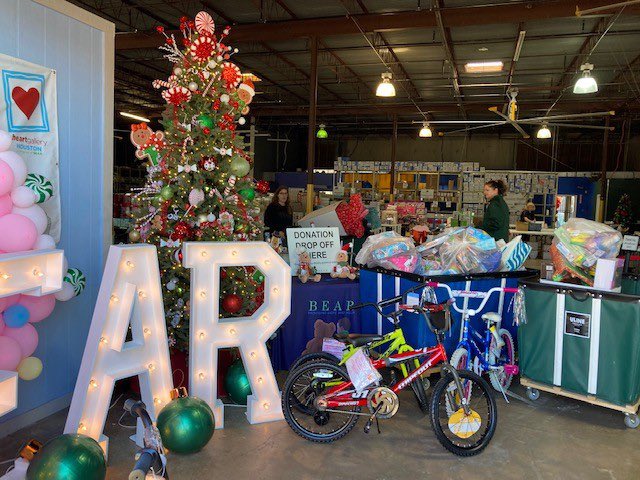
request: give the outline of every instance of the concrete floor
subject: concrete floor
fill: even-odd
[[[321,445],[308,442],[294,434],[284,421],[252,426],[247,423],[242,408],[226,408],[225,429],[216,431],[210,443],[201,453],[191,456],[169,455],[169,471],[172,480],[209,479],[352,479],[445,479],[468,480],[494,478],[503,479],[640,479],[640,430],[634,431],[624,427],[622,413],[543,393],[533,406],[513,399],[508,406],[502,398],[498,399],[499,413],[498,429],[489,447],[478,456],[464,459],[456,457],[442,448],[433,435],[428,418],[420,413],[411,392],[405,391],[400,395],[401,407],[394,419],[381,421],[382,434],[378,435],[374,428],[368,436],[363,433],[364,420],[360,421],[349,435],[333,444]],[[132,432],[117,425],[124,398],[110,412],[105,432],[110,438],[110,453],[107,479],[126,479],[134,461],[135,445],[127,438]],[[0,461],[11,457],[27,438],[47,439],[61,433],[66,415],[64,410],[37,424],[0,440]],[[522,387],[516,385],[513,389],[516,394],[525,395]],[[125,418],[122,423],[131,424],[131,418]]]

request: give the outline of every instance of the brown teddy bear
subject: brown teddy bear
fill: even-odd
[[[306,250],[301,250],[298,252],[299,266],[297,272],[298,277],[302,283],[306,283],[310,279],[315,282],[319,282],[321,279],[321,275],[317,273],[316,268],[311,265],[311,260],[309,255]]]
[[[336,330],[336,324],[325,322],[319,319],[314,324],[314,337],[307,342],[306,347],[302,354],[303,355],[310,353],[317,353],[322,351],[323,343],[323,338],[332,338],[332,337]]]

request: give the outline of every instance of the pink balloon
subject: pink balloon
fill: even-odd
[[[13,207],[13,203],[10,194],[5,194],[7,195],[0,196],[0,217],[10,213]]]
[[[0,236],[0,249],[9,252],[27,251],[31,249],[35,243],[38,237],[38,233],[35,225],[33,221],[21,215],[15,214],[8,214],[0,218],[0,232],[3,232]]]
[[[22,295],[18,303],[24,306],[28,309],[30,314],[29,319],[29,323],[36,323],[48,317],[52,312],[55,306],[55,296],[52,294],[38,297]]]
[[[6,151],[4,152],[0,152],[0,159],[8,164],[12,171],[14,176],[13,183],[13,187],[17,187],[24,184],[27,174],[27,168],[26,164],[20,155],[12,151]]]
[[[6,297],[2,300],[6,300],[6,304],[5,308],[14,305],[18,303],[22,295],[18,294]]]
[[[37,331],[33,325],[28,323],[20,328],[5,328],[4,332],[4,336],[14,339],[20,346],[23,358],[30,356],[35,352],[38,344],[38,335]]]
[[[22,358],[22,351],[20,345],[12,338],[5,336],[0,336],[0,370],[16,371],[17,368]]]
[[[6,327],[3,319],[3,315],[1,313],[0,316],[0,335],[2,335]]]
[[[4,195],[9,193],[12,190],[14,182],[14,174],[9,164],[2,160],[0,160],[0,195]]]

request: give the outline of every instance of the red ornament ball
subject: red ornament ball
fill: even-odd
[[[164,28],[163,26],[156,26],[156,31],[159,33],[163,33],[165,29]]]
[[[241,309],[242,305],[242,298],[235,294],[229,294],[224,297],[222,301],[222,308],[227,312],[232,314],[236,313]]]
[[[256,182],[256,189],[259,193],[264,194],[268,193],[270,188],[270,185],[268,181],[264,180],[260,180]]]
[[[206,127],[205,126],[202,130],[205,135],[209,135],[211,132],[210,128]]]

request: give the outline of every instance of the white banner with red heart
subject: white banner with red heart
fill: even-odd
[[[40,205],[49,217],[49,224],[46,231],[57,243],[60,238],[60,208],[58,158],[58,128],[56,74],[55,70],[6,55],[0,54],[0,129],[10,133],[13,140],[11,149],[20,155],[27,165],[28,173],[40,174],[50,180],[53,186],[53,196]]]

